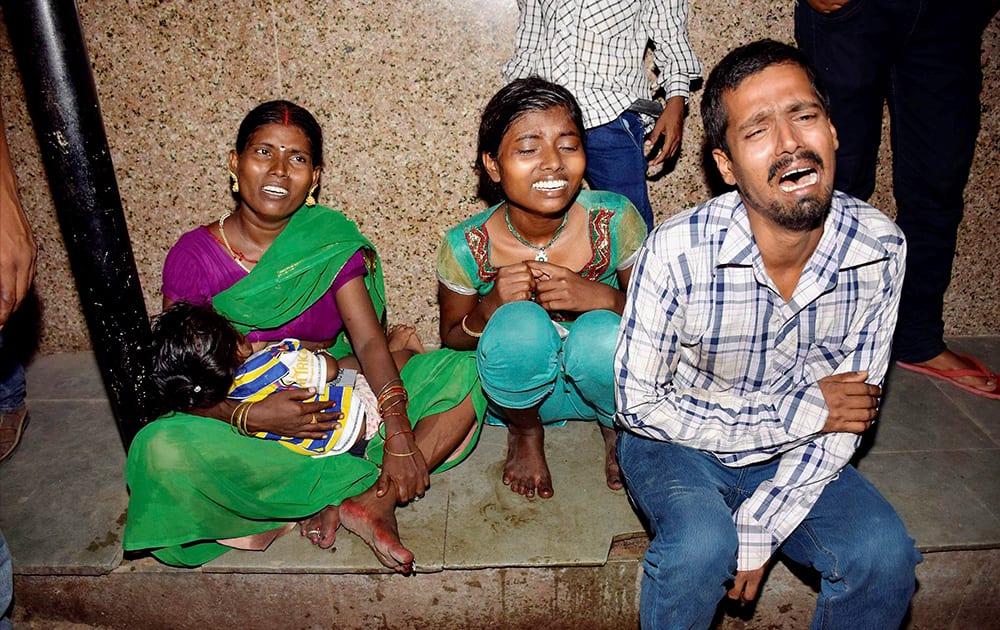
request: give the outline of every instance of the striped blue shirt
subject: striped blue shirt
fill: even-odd
[[[752,233],[747,212],[737,192],[731,192],[671,218],[653,231],[641,248],[633,271],[615,355],[617,423],[635,434],[711,452],[725,465],[737,467],[781,457],[774,479],[761,485],[734,514],[739,538],[738,569],[751,570],[760,567],[803,520],[823,490],[852,457],[861,437],[851,433],[820,433],[829,413],[817,381],[835,373],[868,370],[868,382],[881,385],[886,373],[904,271],[905,245],[901,231],[881,212],[850,196],[836,193],[819,243],[802,273],[790,301],[785,301],[766,271]]]

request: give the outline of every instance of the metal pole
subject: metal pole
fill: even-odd
[[[144,421],[148,405],[149,322],[128,233],[76,4],[73,0],[0,0],[7,28],[25,90],[27,103],[39,142],[58,217],[98,364],[101,370],[125,449]]]

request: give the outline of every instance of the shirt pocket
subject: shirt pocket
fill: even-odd
[[[638,1],[633,8],[632,3],[611,1],[587,2],[581,12],[582,23],[585,31],[596,39],[606,41],[613,40],[628,36],[633,29],[637,18]]]

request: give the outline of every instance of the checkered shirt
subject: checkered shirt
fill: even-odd
[[[570,90],[578,100],[583,111],[585,127],[589,129],[613,121],[638,98],[649,99],[656,88],[663,87],[666,97],[679,96],[688,97],[690,81],[702,76],[702,67],[689,42],[687,28],[688,0],[518,0],[520,20],[516,33],[515,51],[503,70],[506,81],[536,75],[560,84]],[[654,42],[654,61],[659,70],[656,85],[651,88],[644,60],[648,40]]]
[[[751,231],[746,208],[734,191],[671,218],[652,232],[641,249],[633,271],[615,355],[617,423],[635,434],[713,453],[725,466],[739,467],[780,457],[775,477],[759,486],[734,514],[739,539],[738,568],[745,571],[760,568],[809,513],[826,484],[833,480],[854,454],[861,437],[850,433],[820,433],[829,413],[817,381],[831,374],[867,370],[869,383],[881,385],[886,373],[904,271],[905,245],[901,231],[878,210],[842,193],[836,193],[819,244],[802,273],[791,300],[786,303],[767,274]]]

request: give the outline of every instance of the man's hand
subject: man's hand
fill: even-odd
[[[663,111],[657,120],[650,134],[645,143],[645,147],[648,152],[662,137],[662,147],[657,155],[647,156],[650,168],[657,166],[676,154],[680,146],[683,128],[684,106],[684,98],[680,96],[674,96],[667,100]]]
[[[861,371],[832,375],[819,380],[818,384],[829,410],[829,415],[821,432],[825,433],[836,432],[861,433],[870,428],[878,412],[879,398],[882,392],[880,387],[866,383],[868,371]]]
[[[743,603],[748,603],[756,599],[758,595],[761,582],[768,566],[769,562],[757,569],[746,571],[737,571],[735,576],[734,585],[726,594],[727,598],[734,600],[738,600]]]
[[[847,5],[851,0],[806,0],[810,7],[812,7],[817,12],[826,14],[840,9]]]

